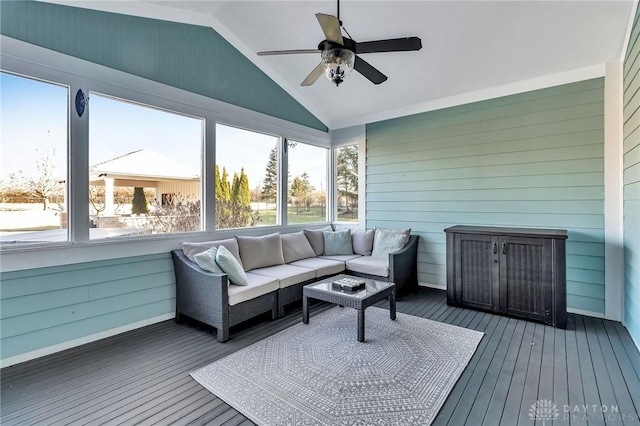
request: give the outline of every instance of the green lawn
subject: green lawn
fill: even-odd
[[[311,211],[301,211],[297,212],[295,208],[288,208],[288,224],[294,224],[320,222],[324,222],[326,219],[324,209],[316,208],[312,208]],[[276,210],[268,210],[266,211],[260,211],[259,214],[260,220],[257,226],[276,225]],[[358,221],[357,209],[347,214],[341,213],[337,216],[339,221]]]
[[[317,208],[312,208],[311,211],[305,211],[301,210],[297,213],[295,208],[290,208],[288,211],[288,223],[291,224],[322,222],[326,221],[326,217],[323,209]],[[276,210],[269,210],[267,211],[260,211],[259,216],[260,220],[257,226],[272,225],[276,225]]]

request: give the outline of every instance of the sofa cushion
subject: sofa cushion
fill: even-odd
[[[262,236],[236,236],[239,248],[240,255],[245,271],[247,271],[259,268],[282,264],[284,263],[281,238],[279,232]]]
[[[314,251],[317,257],[324,254],[324,240],[323,231],[328,231],[332,230],[331,226],[327,226],[321,229],[307,230],[306,229],[303,231]]]
[[[370,256],[363,256],[346,262],[346,269],[351,271],[384,277],[389,277],[389,271],[388,258],[378,258]]]
[[[241,264],[225,246],[221,246],[217,248],[216,258],[216,262],[227,275],[232,284],[243,286],[245,286],[249,284],[243,268]]]
[[[342,262],[347,262],[347,261],[361,257],[361,255],[357,254],[353,254],[349,255],[343,255],[319,256],[319,258],[324,259],[332,260]]]
[[[289,265],[283,264],[285,265],[279,265],[257,269],[252,271],[251,273],[271,277],[279,280],[280,288],[285,288],[316,277],[316,271],[312,269]]]
[[[344,262],[314,257],[312,258],[305,259],[290,263],[290,265],[294,266],[298,266],[315,270],[316,272],[316,276],[320,277],[337,274],[345,270],[345,264]]]
[[[285,263],[289,264],[289,263],[303,259],[315,257],[316,255],[312,247],[304,233],[301,230],[300,232],[285,234],[281,234],[282,245],[282,249]]]
[[[194,255],[203,252],[212,247],[216,247],[223,246],[227,248],[242,265],[242,262],[240,257],[238,244],[235,238],[230,238],[228,239],[204,242],[180,242],[183,252],[187,258],[193,262],[195,262]]]
[[[323,231],[324,245],[324,255],[348,255],[353,254],[351,235],[351,230],[349,229],[338,231]]]
[[[205,251],[194,256],[196,262],[203,270],[211,272],[220,274],[224,274],[224,272],[216,262],[216,255],[218,249],[215,247],[211,247]]]
[[[377,228],[375,230],[374,244],[372,252],[372,257],[388,257],[388,254],[396,252],[402,249],[409,240],[410,236],[410,229],[396,230]]]
[[[359,254],[367,256],[371,255],[374,241],[375,229],[371,229],[369,230],[357,230],[352,233],[352,239],[353,251],[355,254]]]
[[[278,280],[265,276],[247,273],[248,286],[229,286],[229,305],[235,305],[255,298],[274,291],[278,291],[279,285]]]

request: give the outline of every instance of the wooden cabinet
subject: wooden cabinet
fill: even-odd
[[[566,266],[565,243],[567,232],[562,230],[461,226],[455,226],[445,229],[447,236],[447,301],[449,305],[473,308],[536,321],[562,328],[566,327]]]

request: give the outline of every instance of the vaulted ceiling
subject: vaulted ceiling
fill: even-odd
[[[336,3],[331,1],[211,1],[61,2],[66,4],[154,18],[211,26],[328,126],[333,129],[407,114],[471,99],[508,91],[508,87],[524,88],[601,75],[604,63],[621,59],[634,2],[626,1],[341,1],[340,17],[346,29],[355,41],[415,36],[421,37],[423,46],[421,51],[367,54],[362,57],[389,77],[382,85],[374,85],[356,72],[337,88],[323,77],[310,87],[301,87],[300,83],[320,61],[320,54],[257,57],[256,51],[315,48],[324,37],[314,13],[336,14]]]

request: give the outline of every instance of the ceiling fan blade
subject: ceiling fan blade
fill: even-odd
[[[404,38],[401,38],[363,42],[356,42],[356,54],[385,52],[406,51],[416,51],[421,49],[422,47],[421,39],[417,37],[408,37]]]
[[[324,73],[324,67],[322,63],[320,63],[305,79],[301,84],[301,86],[309,86],[315,83],[320,76]]]
[[[354,65],[354,69],[360,73],[369,80],[373,83],[377,85],[382,83],[387,80],[387,76],[386,76],[367,62],[362,59],[358,56],[356,56]]]
[[[321,52],[317,49],[299,49],[297,50],[284,50],[266,51],[262,51],[257,53],[258,56],[281,55],[288,54],[300,54],[313,53],[317,53]]]
[[[317,12],[316,17],[325,35],[327,41],[338,43],[338,44],[343,45],[343,38],[341,32],[340,25],[340,21],[336,17],[329,15],[318,13]]]

